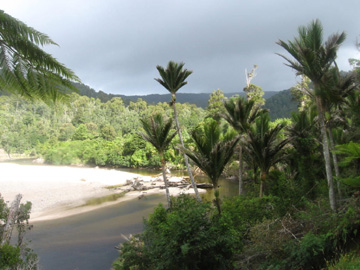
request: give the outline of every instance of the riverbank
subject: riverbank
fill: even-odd
[[[88,168],[78,168],[62,166],[30,165],[21,165],[9,163],[0,163],[0,192],[5,201],[11,202],[19,192],[23,197],[22,202],[32,201],[31,221],[47,220],[54,219],[77,214],[89,211],[123,201],[139,198],[155,193],[164,193],[162,177],[158,177],[142,176],[137,174],[110,169]],[[181,178],[175,177],[170,179],[171,182],[174,187],[170,187],[170,194],[175,196],[181,193],[191,193],[194,191],[185,184]]]

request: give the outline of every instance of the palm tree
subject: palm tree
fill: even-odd
[[[265,111],[260,114],[259,118],[255,120],[255,122],[248,131],[248,142],[244,145],[245,150],[250,157],[251,155],[251,159],[260,170],[261,176],[260,189],[260,193],[259,197],[262,197],[264,193],[264,184],[266,181],[267,176],[271,167],[278,163],[280,161],[284,159],[284,154],[283,150],[284,146],[288,143],[288,139],[279,140],[278,135],[285,125],[279,124],[273,128],[270,128],[270,118],[267,111]]]
[[[286,134],[289,139],[289,142],[292,146],[292,151],[290,153],[290,158],[289,167],[293,169],[294,176],[298,179],[307,197],[313,199],[315,195],[316,180],[318,179],[316,173],[319,169],[308,169],[311,168],[319,168],[319,149],[317,138],[319,137],[317,128],[315,128],[316,125],[315,118],[317,118],[317,111],[316,107],[307,105],[307,109],[292,113],[291,121],[291,125],[286,128]]]
[[[325,108],[326,112],[330,112],[327,115],[328,119],[325,118],[326,122],[326,126],[329,138],[329,145],[333,161],[336,179],[340,179],[340,172],[338,163],[337,156],[335,149],[335,143],[339,143],[334,140],[333,134],[342,134],[343,128],[340,127],[345,125],[346,121],[344,116],[344,112],[342,108],[346,103],[346,97],[350,95],[355,89],[358,86],[355,82],[355,73],[353,72],[343,76],[340,72],[336,66],[330,70],[328,76],[327,81],[331,82],[331,84],[328,83],[329,87],[329,91],[331,94],[329,98],[330,100],[325,103]],[[339,199],[342,200],[342,195],[340,185],[340,181],[337,180],[336,183],[339,196]],[[336,131],[336,128],[341,129],[340,131]]]
[[[219,179],[226,165],[230,160],[234,152],[235,147],[240,138],[233,133],[228,133],[223,136],[218,122],[210,118],[204,125],[197,128],[191,134],[196,146],[196,151],[191,151],[187,149],[183,148],[182,149],[190,159],[192,159],[197,166],[208,176],[214,187],[215,203],[220,215],[221,213],[218,185]]]
[[[168,182],[166,176],[166,167],[165,152],[173,138],[176,136],[176,131],[171,133],[172,123],[172,119],[165,120],[161,114],[157,114],[147,119],[146,118],[140,119],[142,125],[145,132],[139,133],[145,140],[149,142],[155,147],[159,154],[161,161],[163,178],[166,190],[166,194],[169,208],[171,205],[170,195],[168,186]]]
[[[222,116],[238,133],[244,135],[242,136],[243,140],[239,145],[239,194],[243,194],[243,184],[242,175],[243,175],[242,171],[243,167],[242,162],[243,161],[242,154],[242,143],[245,143],[244,139],[248,130],[249,130],[251,123],[253,123],[259,115],[260,111],[260,107],[256,105],[254,100],[246,100],[242,97],[238,96],[232,98],[224,103],[225,112]]]
[[[58,45],[46,35],[28,26],[22,22],[5,13],[4,11],[0,10],[0,91],[6,91],[30,98],[39,98],[44,100],[55,99],[66,96],[71,91],[76,89],[69,81],[79,81],[79,78],[71,71],[49,54],[42,50],[40,46],[49,45]]]
[[[306,75],[312,82],[314,87],[313,94],[313,99],[317,107],[323,147],[323,152],[325,163],[326,172],[329,190],[329,197],[330,205],[333,211],[336,211],[336,200],[334,190],[329,148],[329,144],[325,124],[325,103],[326,98],[329,94],[329,89],[326,80],[326,76],[331,68],[334,66],[338,48],[342,44],[346,37],[345,33],[331,35],[325,43],[323,41],[323,29],[319,20],[315,20],[307,27],[299,27],[298,32],[300,36],[291,41],[285,42],[280,40],[276,43],[284,48],[294,59],[294,60],[288,58],[280,54],[288,63],[286,64],[295,70],[298,75]]]
[[[186,78],[193,72],[186,69],[183,69],[184,63],[177,63],[170,61],[166,69],[159,65],[156,67],[160,74],[161,78],[154,78],[158,82],[171,93],[172,100],[171,100],[170,104],[173,108],[174,112],[174,117],[176,124],[176,126],[180,141],[182,147],[184,148],[184,143],[177,115],[176,104],[176,92],[182,87],[187,84]],[[184,158],[188,173],[196,196],[199,201],[201,200],[200,196],[189,165],[187,156],[184,153]]]

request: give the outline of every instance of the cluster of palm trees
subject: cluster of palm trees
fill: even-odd
[[[284,128],[284,124],[270,125],[269,113],[259,107],[254,100],[246,100],[238,95],[224,102],[225,113],[221,116],[236,132],[222,133],[219,119],[206,121],[203,125],[192,131],[191,136],[195,144],[195,149],[192,150],[185,148],[177,118],[176,105],[176,92],[183,86],[187,84],[186,79],[192,72],[187,70],[183,70],[184,63],[177,63],[170,61],[166,69],[157,65],[161,78],[155,79],[169,91],[172,96],[171,105],[174,110],[174,117],[181,144],[180,148],[184,154],[185,161],[197,198],[200,199],[188,162],[187,156],[207,175],[214,185],[215,193],[215,205],[221,213],[219,194],[217,187],[218,181],[221,174],[234,153],[237,145],[239,156],[239,193],[243,194],[243,160],[253,167],[256,176],[256,172],[260,170],[260,197],[264,196],[264,188],[270,169],[285,158],[285,146],[296,136],[303,136],[302,132],[308,132],[314,125],[315,118],[321,134],[321,142],[329,192],[329,199],[332,210],[336,211],[336,201],[332,165],[337,178],[339,174],[336,155],[335,146],[333,135],[333,128],[336,124],[334,112],[340,111],[349,95],[353,97],[354,90],[357,86],[354,76],[351,74],[344,76],[339,71],[335,62],[338,48],[345,39],[345,33],[331,35],[326,42],[323,41],[321,21],[315,20],[308,27],[299,27],[299,36],[292,41],[285,42],[281,40],[276,42],[282,47],[295,59],[291,59],[280,54],[287,62],[287,65],[295,70],[297,74],[309,79],[310,83],[300,89],[307,102],[314,104],[317,114],[308,105],[308,110],[293,116],[294,124],[288,132],[289,136],[283,139],[279,136]],[[154,139],[160,132],[155,132],[156,129],[164,130],[168,128],[169,120],[164,121],[159,114],[147,120],[142,120],[146,134],[142,134],[144,138],[149,141],[161,152],[159,146],[160,141]],[[164,149],[169,146],[170,140],[164,136],[162,141],[167,143]],[[170,133],[170,138],[174,138],[174,133]],[[152,130],[146,127],[153,125]],[[292,141],[292,145],[296,145],[296,141]],[[159,145],[154,144],[155,140]],[[164,173],[164,182],[166,178]]]
[[[176,99],[175,92],[188,82],[184,81],[192,72],[183,69],[183,63],[177,63],[170,61],[166,69],[158,66],[161,79],[155,79],[171,92],[172,96],[171,106],[174,108],[174,117],[177,124],[176,126],[181,144],[179,147],[184,154],[185,162],[197,197],[200,200],[196,185],[191,173],[187,158],[188,157],[208,176],[214,186],[215,204],[220,214],[221,212],[218,184],[219,179],[223,171],[227,164],[231,159],[239,142],[240,156],[239,183],[239,192],[243,193],[242,174],[242,159],[241,155],[243,147],[248,154],[246,155],[251,161],[255,168],[260,168],[261,174],[260,197],[264,194],[264,183],[271,167],[281,160],[284,146],[288,143],[286,139],[278,140],[278,135],[284,125],[280,124],[273,128],[270,127],[270,120],[268,112],[259,108],[253,100],[246,100],[239,96],[234,97],[224,103],[225,112],[222,116],[234,129],[223,133],[220,120],[210,119],[205,120],[204,123],[191,132],[192,139],[195,144],[195,149],[191,150],[186,148],[181,137],[181,131],[177,120],[176,107]],[[171,119],[164,119],[162,115],[157,114],[147,119],[142,119],[144,130],[141,134],[143,138],[152,144],[158,151],[161,157],[163,175],[166,189],[168,186],[165,171],[166,163],[164,157],[164,152],[169,145],[175,134],[170,132]],[[166,192],[169,207],[171,202],[168,189]]]
[[[277,43],[287,51],[293,58],[292,59],[280,54],[287,62],[287,65],[296,71],[298,75],[305,76],[311,80],[312,88],[307,88],[304,92],[316,106],[318,114],[318,122],[320,129],[324,160],[329,191],[329,199],[332,210],[336,212],[336,199],[334,187],[333,173],[331,163],[330,150],[334,144],[333,142],[331,128],[327,127],[326,114],[330,114],[333,107],[338,107],[341,103],[345,101],[345,97],[351,93],[357,86],[354,81],[352,73],[345,77],[341,76],[336,63],[337,52],[340,46],[346,38],[346,34],[343,32],[339,34],[334,34],[329,37],[325,43],[323,40],[323,29],[319,20],[314,20],[306,27],[303,26],[298,29],[299,36],[292,41],[285,42],[280,39]],[[333,154],[335,169],[337,165],[336,158]]]

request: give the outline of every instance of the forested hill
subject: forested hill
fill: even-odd
[[[100,90],[98,92],[86,85],[78,83],[75,83],[75,85],[78,89],[80,95],[97,98],[101,100],[102,102],[106,102],[110,100],[114,97],[121,97],[123,100],[125,105],[128,105],[130,101],[136,101],[140,98],[144,100],[149,104],[155,104],[159,102],[170,102],[171,98],[171,94],[160,94],[138,95],[129,96],[117,94],[108,94]],[[177,93],[177,102],[184,103],[194,104],[199,107],[204,108],[208,107],[208,102],[210,93]],[[265,93],[264,98],[267,99],[279,93],[275,91],[270,91]],[[236,92],[232,93],[224,93],[225,97],[230,97],[237,94],[244,95],[246,94],[243,92]]]
[[[266,102],[264,106],[265,108],[269,109],[271,120],[274,120],[280,118],[288,118],[291,116],[291,112],[295,112],[298,111],[298,104],[296,100],[294,100],[293,95],[292,95],[290,90],[284,90],[279,92],[267,99],[266,98]]]
[[[283,91],[269,91],[265,92],[264,97],[266,100],[265,108],[270,110],[271,119],[290,117],[292,111],[297,111],[297,103],[292,98],[290,90],[285,90]],[[156,104],[159,102],[169,102],[171,98],[170,94],[164,94],[136,95],[130,96],[122,95],[108,94],[100,90],[98,92],[88,86],[83,84],[75,83],[75,85],[78,89],[80,95],[101,99],[102,102],[106,102],[115,97],[121,97],[125,105],[129,105],[130,101],[136,102],[140,98],[144,100],[149,104]],[[184,103],[194,104],[199,107],[204,108],[208,107],[208,101],[211,93],[177,93],[177,102]],[[237,94],[244,96],[246,94],[242,91],[237,93],[223,93],[228,98]]]

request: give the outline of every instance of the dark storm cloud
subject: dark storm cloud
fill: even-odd
[[[62,47],[46,49],[78,74],[82,81],[95,89],[111,93],[133,94],[156,93],[167,93],[153,78],[158,77],[155,66],[159,64],[165,66],[169,60],[186,62],[185,67],[195,72],[188,78],[189,84],[181,90],[185,92],[210,92],[218,88],[226,92],[241,91],[245,84],[244,68],[250,70],[254,64],[258,64],[257,77],[252,81],[266,90],[282,90],[293,86],[296,81],[295,74],[283,64],[284,60],[274,53],[285,53],[276,43],[277,39],[290,40],[296,36],[298,25],[306,25],[312,20],[318,18],[322,21],[324,28],[324,37],[336,32],[347,31],[348,37],[340,51],[338,61],[341,68],[348,70],[347,59],[351,57],[360,57],[354,46],[356,38],[360,33],[358,12],[360,5],[358,0],[342,2],[334,0],[300,1],[279,0],[275,1],[260,0],[246,1],[236,0],[222,1],[157,0],[151,1],[142,0],[104,1],[95,0],[51,1],[40,0],[34,1],[14,0],[2,7],[6,12],[39,30],[50,35]]]

